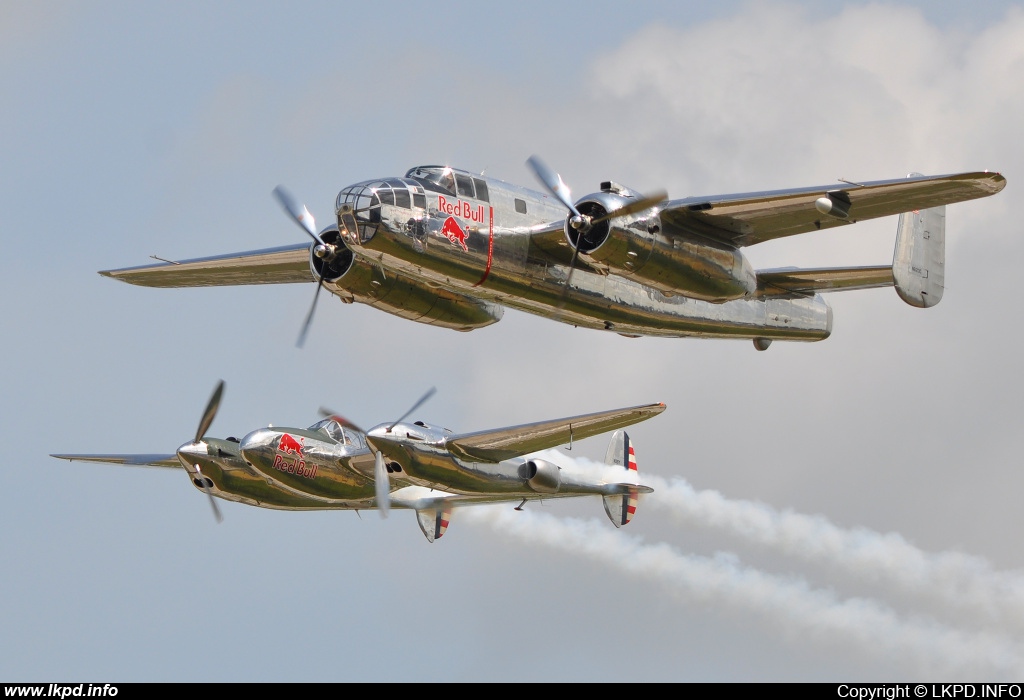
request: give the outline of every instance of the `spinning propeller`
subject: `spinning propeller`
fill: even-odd
[[[272,192],[288,215],[314,240],[313,255],[327,263],[331,261],[338,254],[338,246],[324,242],[316,233],[315,219],[306,206],[292,197],[290,193],[281,186],[277,186]],[[320,274],[314,298],[297,341],[297,347],[302,347],[313,317],[320,291],[323,286],[324,277]]]
[[[528,165],[540,181],[571,213],[568,222],[569,226],[578,233],[565,284],[560,307],[564,306],[566,296],[584,237],[597,225],[614,218],[626,216],[646,210],[668,200],[667,192],[661,191],[631,201],[619,208],[596,217],[582,213],[576,208],[571,199],[571,191],[559,174],[550,168],[534,155],[527,160]]]
[[[217,385],[203,413],[192,445],[199,445],[213,421],[219,407],[224,387],[224,382],[222,379]],[[210,488],[211,481],[203,475],[198,464],[193,464],[195,472],[190,474],[193,479],[207,494],[216,520],[219,524],[224,520]]]
[[[378,508],[382,518],[386,518],[390,507],[390,480],[383,454],[373,443],[371,438],[367,435],[367,444],[375,454],[374,469],[375,495]],[[397,424],[401,422],[430,398],[436,391],[436,387],[432,387],[422,396],[399,418],[386,427],[385,433],[389,433]]]

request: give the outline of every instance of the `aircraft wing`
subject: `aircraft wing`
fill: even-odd
[[[51,457],[73,461],[99,462],[132,466],[140,466],[174,468],[183,468],[175,454],[50,454]]]
[[[316,282],[309,268],[309,244],[295,244],[287,246],[216,256],[112,270],[100,271],[102,275],[140,286],[167,288],[259,284]]]
[[[483,431],[453,436],[446,441],[446,447],[455,456],[473,461],[496,462],[550,448],[610,431],[640,422],[661,413],[666,407],[664,403],[651,404],[492,430]]]
[[[854,184],[840,183],[835,185],[706,197],[692,197],[667,202],[660,213],[666,234],[699,235],[739,247],[748,246],[783,237],[865,220],[935,207],[992,195],[1003,189],[1006,181],[1001,174],[985,171],[933,176],[919,176]],[[842,206],[849,205],[846,219],[824,214],[815,207],[815,201],[826,196]]]
[[[894,286],[893,266],[870,266],[864,267],[804,269],[792,268],[767,269],[757,271],[757,295],[762,298],[771,297],[811,296],[819,292],[854,290]]]

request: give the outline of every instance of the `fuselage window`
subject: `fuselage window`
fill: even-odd
[[[526,201],[516,198],[514,202],[516,212],[526,214],[527,212]]]
[[[455,173],[458,191],[458,196],[471,197],[475,197],[475,195],[472,178],[466,175]]]
[[[417,193],[413,193],[413,206],[417,208],[424,209],[426,208],[426,203],[425,194]]]
[[[398,189],[397,187],[394,191],[395,201],[396,206],[406,208],[410,208],[410,194],[408,190],[404,188]]]
[[[390,187],[386,185],[382,185],[377,188],[376,193],[382,204],[393,205],[395,204],[394,195]]]
[[[489,194],[486,182],[480,179],[473,178],[475,185],[477,198],[485,202],[489,202]]]

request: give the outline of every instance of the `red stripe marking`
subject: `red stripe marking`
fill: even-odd
[[[489,206],[489,235],[488,252],[486,266],[483,276],[481,278],[473,287],[477,287],[483,284],[488,277],[491,269],[493,257],[493,245],[494,241],[493,222],[493,206]]]

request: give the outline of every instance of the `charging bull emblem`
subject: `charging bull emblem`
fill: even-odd
[[[445,221],[442,227],[441,232],[453,245],[457,244],[464,250],[468,252],[468,247],[466,243],[466,234],[453,217],[449,216]]]
[[[288,454],[300,455],[302,448],[301,437],[297,440],[285,432],[281,437],[278,446],[278,451]]]

